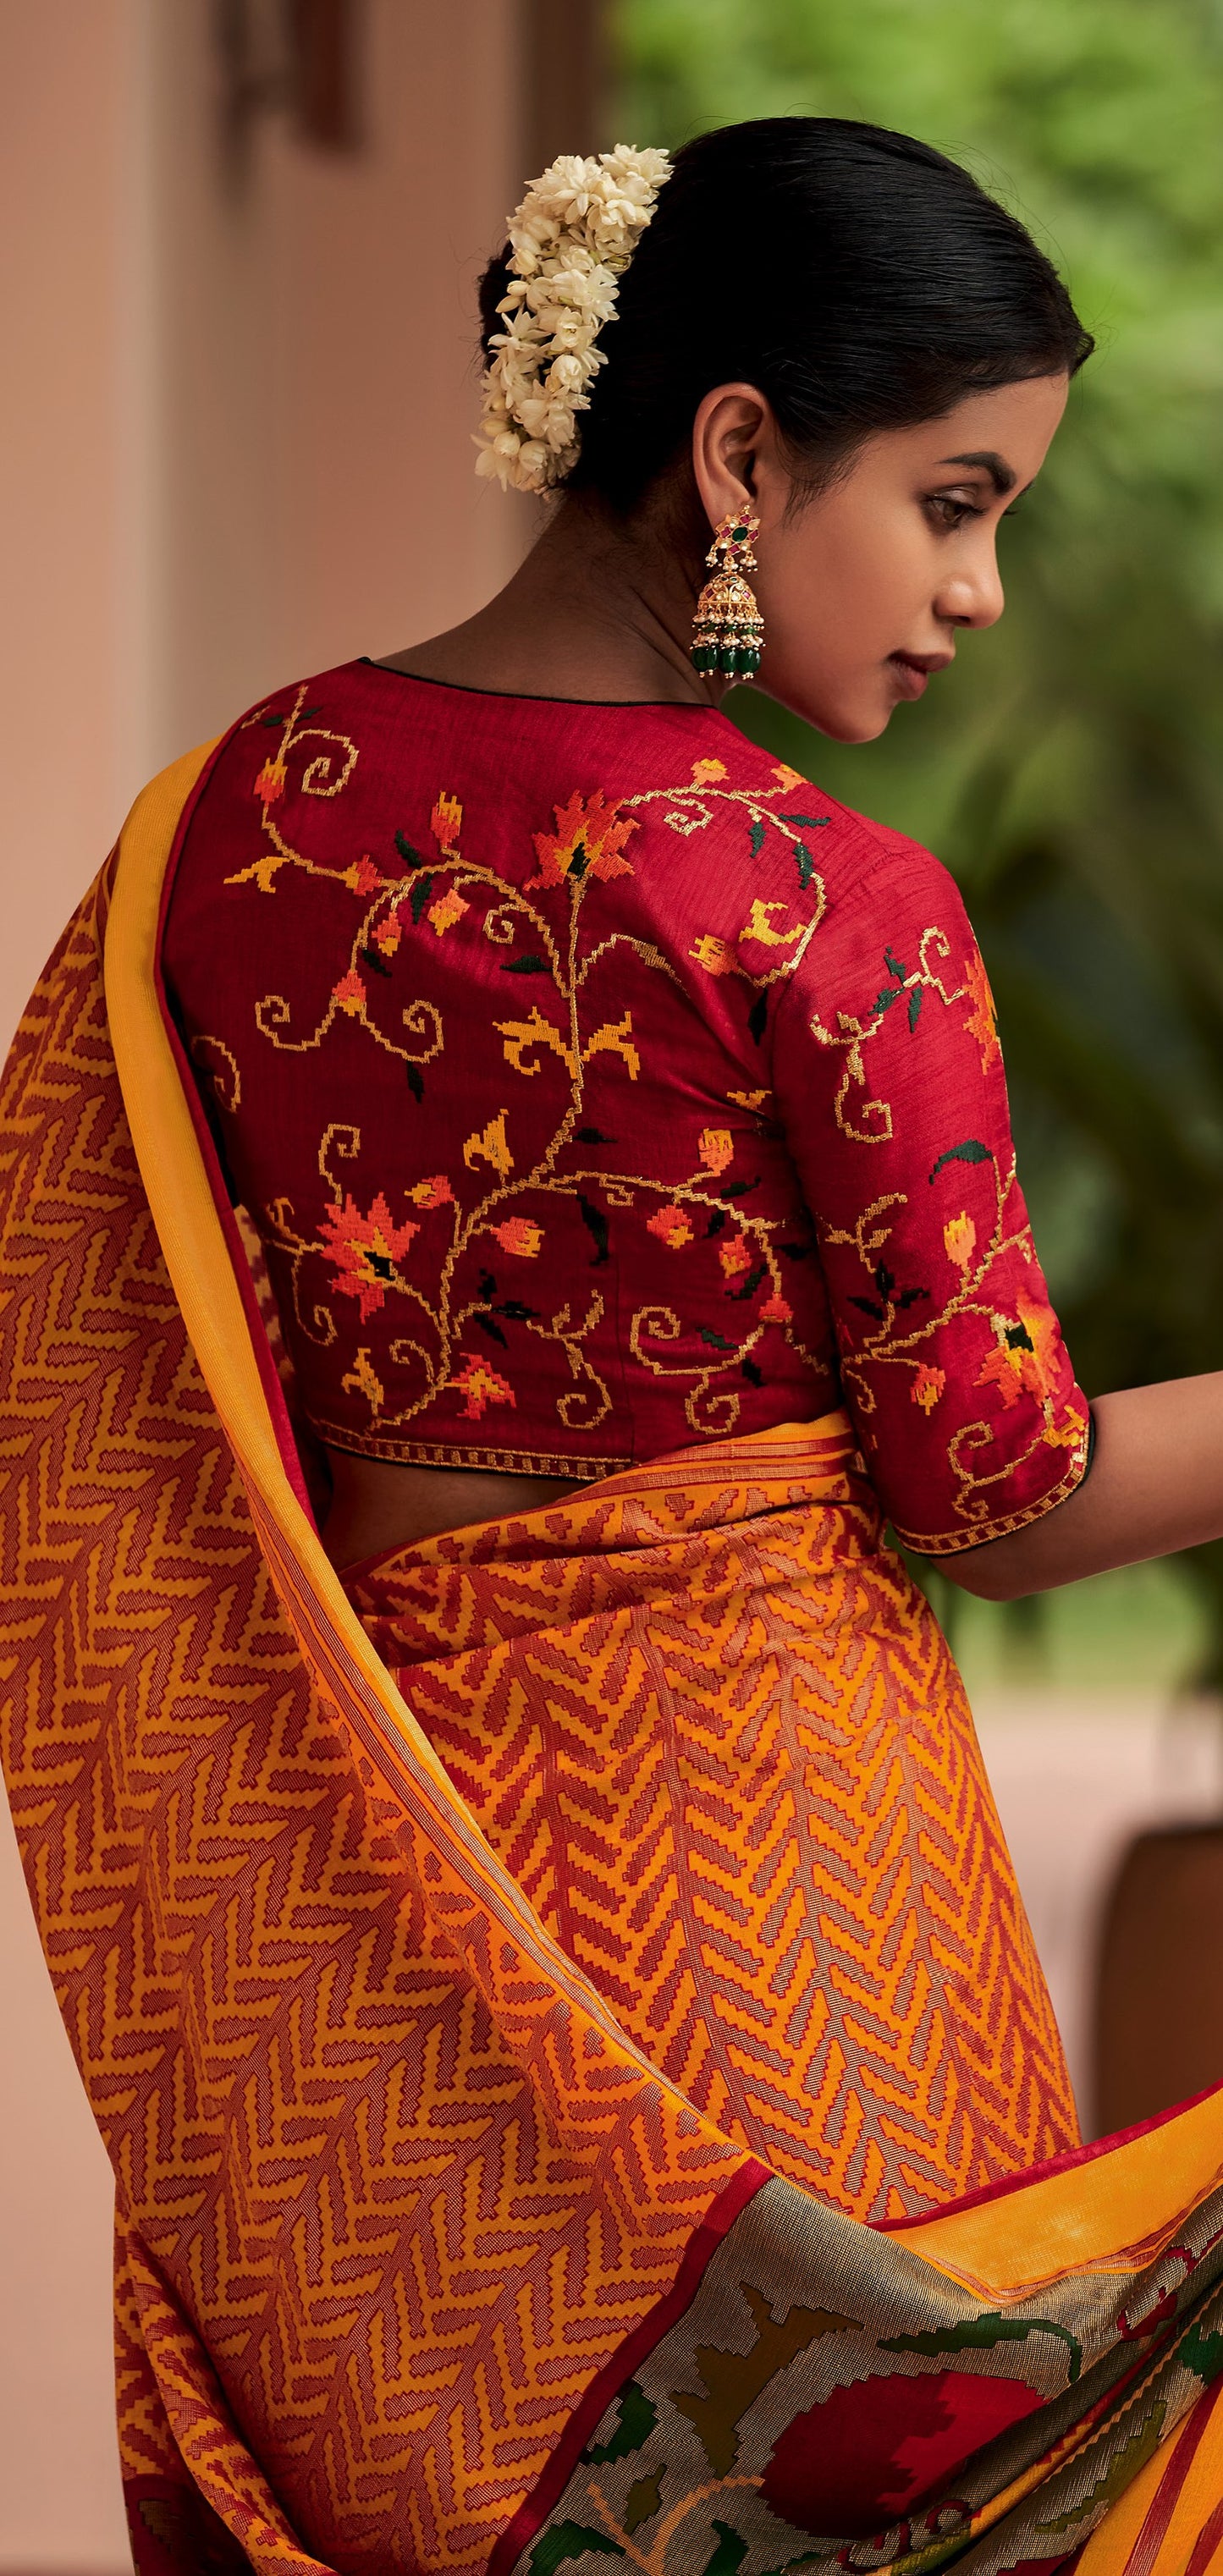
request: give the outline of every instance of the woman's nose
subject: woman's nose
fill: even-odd
[[[992,626],[1003,614],[1005,598],[995,551],[992,546],[972,563],[962,565],[941,584],[935,605],[937,615],[951,624],[980,628]]]

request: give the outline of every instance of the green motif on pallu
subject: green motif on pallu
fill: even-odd
[[[1223,2240],[1211,2201],[1184,2222],[1171,2252],[1121,2275],[1113,2262],[1042,2286],[1039,2297],[990,2304],[895,2236],[884,2239],[776,2178],[746,2207],[714,2255],[692,2302],[609,2405],[551,2515],[522,2553],[521,2576],[590,2576],[611,2555],[647,2576],[933,2576],[970,2553],[973,2576],[1004,2576],[1025,2561],[1074,2554],[1223,2367]]]
[[[933,2356],[969,2350],[992,2350],[1004,2341],[1022,2342],[1037,2334],[1051,2334],[1066,2343],[1070,2356],[1068,2376],[1071,2383],[1079,2377],[1082,2364],[1082,2349],[1075,2336],[1065,2327],[1041,2316],[1024,2322],[993,2311],[950,2328],[919,2334],[902,2334],[881,2342],[879,2350]]]

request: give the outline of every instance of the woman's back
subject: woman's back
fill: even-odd
[[[586,1481],[690,1444],[822,1415],[847,1396],[888,1508],[919,1543],[953,1547],[1043,1505],[1081,1454],[1084,1412],[1040,1282],[1017,1188],[987,989],[954,886],[929,855],[828,802],[707,707],[573,705],[466,692],[357,662],[275,695],[227,738],[188,827],[169,901],[162,967],[194,1068],[210,1099],[232,1186],[261,1233],[306,1416],[326,1444],[376,1460]]]

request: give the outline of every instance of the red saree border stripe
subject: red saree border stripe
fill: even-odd
[[[1155,2132],[1215,2095],[1223,2094],[1223,2079],[1183,2101],[1126,2129],[1063,2152],[1045,2162],[978,2187],[954,2201],[919,2214],[867,2222],[876,2233],[900,2234],[929,2225],[934,2221],[990,2203],[1057,2174],[1084,2166],[1143,2136]]]
[[[1223,2502],[1213,2512],[1196,2541],[1185,2572],[1185,2576],[1204,2576],[1223,2539]]]
[[[1150,2576],[1196,2453],[1223,2392],[1223,2379],[1204,2392],[1179,2434],[1171,2456],[1120,2576]],[[1203,2532],[1195,2545],[1194,2558],[1207,2534]]]
[[[160,962],[166,919],[186,833],[218,759],[244,719],[240,718],[212,746],[178,816],[162,880],[152,971],[159,1012],[179,1077],[247,1319],[252,1349],[286,1477],[296,1498],[314,1525],[315,1518],[281,1384],[271,1352],[246,1254],[223,1178],[216,1146],[193,1072],[167,999]]]
[[[692,2303],[711,2259],[743,2210],[773,2176],[771,2169],[754,2159],[742,2166],[711,2202],[707,2215],[690,2237],[672,2287],[634,2329],[585,2391],[532,2494],[528,2496],[496,2543],[486,2563],[486,2576],[510,2576],[510,2571],[560,2497],[583,2447],[616,2393]]]

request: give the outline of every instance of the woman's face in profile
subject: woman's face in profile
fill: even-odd
[[[760,685],[773,697],[835,740],[861,743],[881,734],[899,702],[922,695],[932,674],[954,659],[957,629],[994,624],[1005,605],[996,556],[998,521],[1037,475],[1065,407],[1069,380],[1058,373],[971,396],[937,420],[882,434],[862,447],[843,476],[805,505],[792,506],[792,482],[770,422],[753,450],[752,484],[762,526],[755,546],[760,569],[752,579],[766,627]],[[704,497],[712,515],[718,499],[715,474]]]

